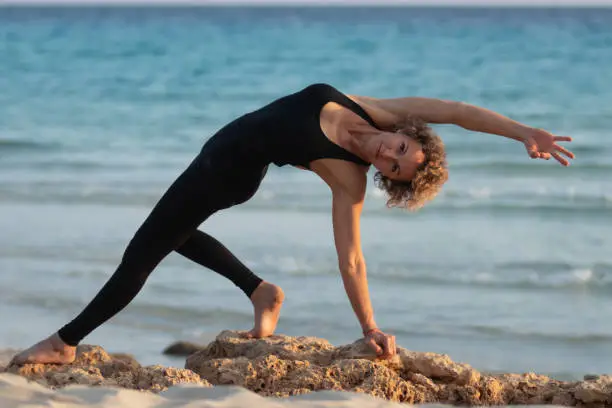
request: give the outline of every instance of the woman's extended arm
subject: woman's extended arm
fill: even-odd
[[[380,99],[358,96],[360,98],[381,108],[399,118],[408,115],[416,116],[429,123],[454,124],[469,130],[499,135],[522,141],[522,136],[528,126],[490,110],[462,102],[441,99],[421,97],[411,97]]]
[[[357,199],[341,189],[332,190],[333,196],[332,211],[334,235],[340,271],[345,289],[352,307],[359,321],[367,341],[374,351],[383,356],[390,356],[395,354],[395,340],[394,336],[387,335],[378,330],[375,320],[369,294],[366,270],[366,264],[361,250],[359,220],[364,199]]]
[[[419,97],[407,97],[401,98],[379,99],[358,96],[358,98],[389,113],[398,118],[408,115],[416,116],[429,123],[452,124],[459,126],[468,130],[491,134],[499,135],[522,142],[525,146],[530,157],[548,159],[552,156],[563,165],[569,165],[568,161],[558,154],[562,153],[569,158],[574,158],[574,154],[556,143],[560,141],[572,141],[569,136],[556,136],[544,130],[531,127],[510,118],[488,109],[462,102],[431,98]]]
[[[342,190],[333,192],[332,214],[334,237],[339,267],[345,288],[353,309],[364,332],[377,327],[374,319],[374,315],[370,300],[366,272],[366,265],[360,245],[360,234],[359,219],[363,203],[361,200],[357,201]]]

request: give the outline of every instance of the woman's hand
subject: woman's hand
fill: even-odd
[[[538,158],[548,160],[552,157],[564,166],[569,166],[569,161],[565,158],[560,155],[562,154],[571,159],[575,157],[573,153],[557,143],[563,141],[571,142],[572,138],[568,136],[556,136],[544,130],[535,128],[529,128],[523,135],[522,140],[530,157],[535,159]]]
[[[395,336],[386,334],[378,329],[373,329],[365,333],[365,341],[372,350],[376,352],[377,356],[384,358],[390,358],[396,354],[396,345]]]

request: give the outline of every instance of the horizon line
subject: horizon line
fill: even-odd
[[[75,0],[0,0],[0,6],[85,6],[196,6],[200,7],[213,6],[235,6],[244,7],[248,6],[259,7],[269,6],[286,7],[325,7],[332,6],[353,7],[357,6],[382,7],[465,7],[498,8],[526,7],[571,8],[612,7],[612,1],[592,1],[588,2],[541,0],[504,1],[493,3],[481,0],[465,0],[461,1],[445,0],[430,1],[424,0],[410,1],[386,0],[359,0],[355,1],[337,0],[326,1],[320,0],[310,1],[298,0],[294,1],[272,0],[258,0],[254,1],[236,0],[129,0],[94,0],[86,2]]]

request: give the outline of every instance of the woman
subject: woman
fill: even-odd
[[[96,296],[77,317],[54,334],[14,357],[13,363],[68,363],[74,360],[76,346],[86,336],[125,307],[138,293],[153,270],[172,250],[228,278],[251,299],[254,309],[254,327],[246,336],[261,338],[272,335],[275,330],[284,296],[281,288],[259,278],[218,241],[198,229],[199,225],[215,212],[247,201],[255,194],[270,162],[280,166],[288,164],[315,172],[331,188],[334,237],[340,270],[347,294],[368,343],[380,357],[391,357],[396,351],[394,336],[382,332],[376,324],[368,293],[366,266],[360,245],[359,218],[364,200],[369,166],[373,165],[377,170],[375,177],[378,186],[388,194],[388,205],[415,210],[434,197],[448,178],[443,142],[424,123],[449,123],[471,130],[504,136],[524,143],[531,158],[554,159],[565,165],[569,164],[562,154],[570,158],[575,156],[556,142],[572,138],[555,136],[542,130],[532,128],[485,109],[463,103],[416,97],[385,99],[345,95],[328,84],[316,84],[281,98],[226,125],[207,141],[198,155],[161,198],[127,246],[117,270]]]

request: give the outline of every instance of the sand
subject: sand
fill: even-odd
[[[368,408],[399,407],[403,404],[389,402],[362,394],[325,391],[282,399],[266,398],[238,386],[219,386],[211,388],[185,385],[179,385],[159,394],[141,392],[133,390],[73,385],[54,391],[32,382],[21,376],[5,373],[0,375],[0,407],[5,408],[22,407],[26,402],[28,408],[43,407],[57,407],[74,408],[81,407],[146,408],[151,407],[160,408],[165,407],[213,408],[242,408],[247,407],[260,408],[303,407],[338,408],[361,407]]]
[[[430,405],[436,404],[467,405],[537,405],[578,406],[587,408],[612,407],[612,376],[592,376],[583,381],[563,382],[533,373],[490,375],[479,372],[467,364],[454,362],[446,355],[410,351],[399,347],[397,356],[390,360],[378,360],[362,341],[337,347],[323,339],[311,337],[293,337],[280,335],[265,339],[245,339],[239,332],[223,331],[208,345],[189,345],[185,348],[173,346],[166,349],[166,353],[187,355],[184,368],[153,366],[143,367],[129,355],[108,353],[100,346],[86,345],[79,346],[75,362],[64,366],[34,364],[4,367],[0,356],[0,407],[36,406],[71,407],[249,407],[391,407],[409,404]]]

